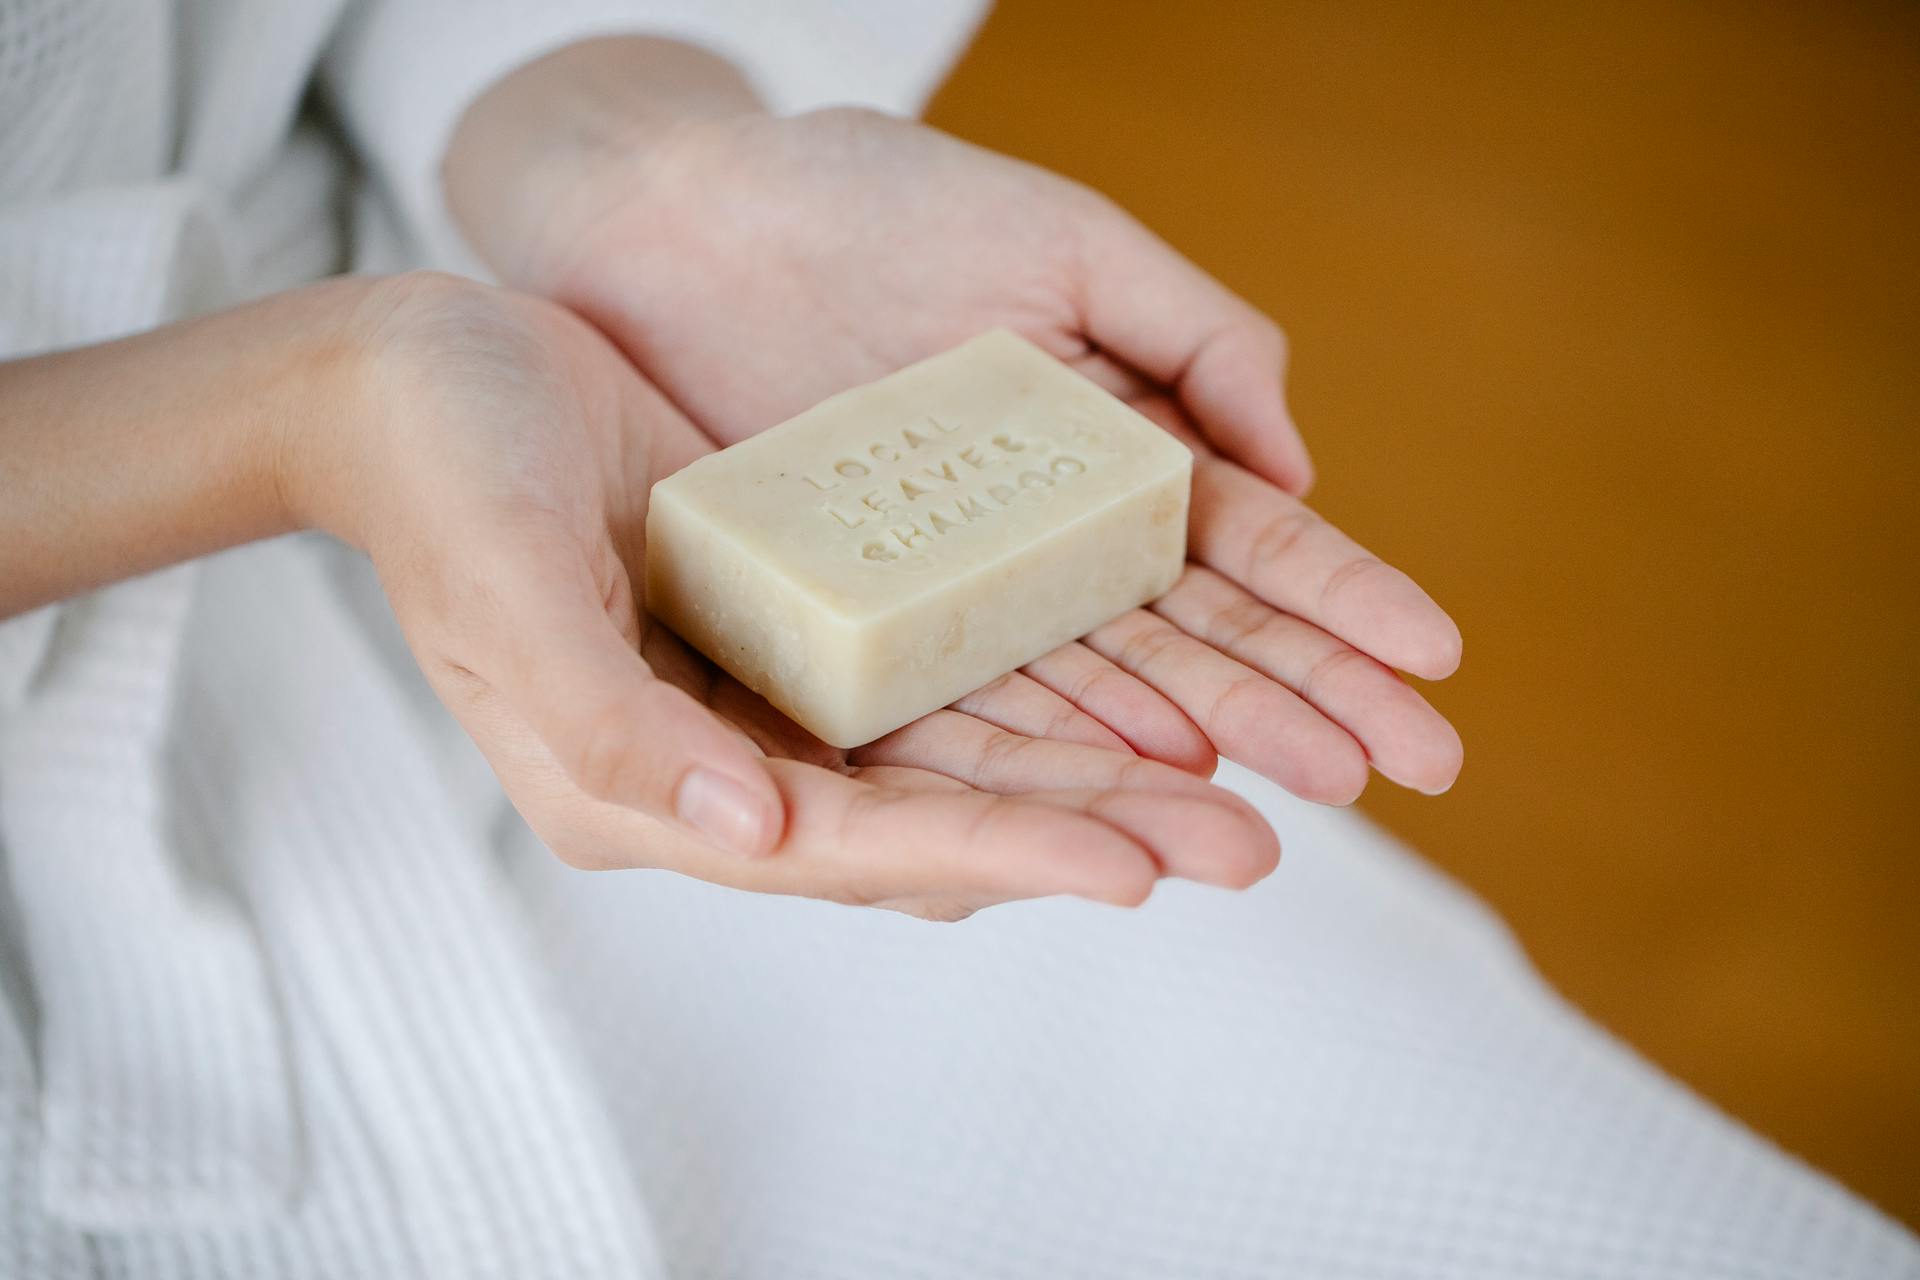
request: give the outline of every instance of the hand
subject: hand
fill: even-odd
[[[948,918],[1006,899],[1068,892],[1122,904],[1141,901],[1162,872],[1239,886],[1270,871],[1278,852],[1270,828],[1242,801],[1168,766],[1073,741],[1031,739],[959,711],[940,711],[850,756],[819,744],[648,621],[633,597],[650,482],[712,447],[589,326],[552,303],[443,277],[415,276],[370,286],[340,345],[366,367],[357,408],[293,432],[281,449],[283,485],[300,522],[329,528],[368,550],[412,649],[435,690],[479,745],[528,823],[567,862],[586,867],[659,866],[742,887],[883,905]],[[986,714],[1018,721],[1045,692],[1011,681],[978,699]],[[1100,735],[1062,703],[1052,708],[1058,738]]]
[[[1451,623],[1408,577],[1369,554],[1300,501],[1212,449],[1166,398],[1149,391],[1132,394],[1134,406],[1182,439],[1195,452],[1188,567],[1167,595],[1092,632],[1084,644],[1165,694],[1202,725],[1223,752],[1307,798],[1341,805],[1359,797],[1371,767],[1400,784],[1431,794],[1450,788],[1461,767],[1462,749],[1457,733],[1418,693],[1395,675],[1394,667],[1439,679],[1458,665],[1459,638]]]
[[[758,113],[709,64],[676,62],[661,42],[604,41],[557,55],[511,76],[470,111],[449,157],[449,191],[473,238],[501,270],[588,316],[713,437],[735,441],[825,398],[999,325],[1013,328],[1186,436],[1199,453],[1190,542],[1194,566],[1170,596],[1030,665],[1025,675],[1074,702],[1142,754],[1207,774],[1218,749],[1310,799],[1343,804],[1360,794],[1370,763],[1391,779],[1428,791],[1445,790],[1460,768],[1460,742],[1450,726],[1388,668],[1440,679],[1458,665],[1459,632],[1417,585],[1364,552],[1299,504],[1312,472],[1281,395],[1285,345],[1278,328],[1099,196],[1063,179],[904,121],[848,109],[777,120]],[[539,201],[499,199],[507,121],[523,143],[545,138]],[[633,85],[701,83],[696,109],[683,114]],[[615,75],[625,48],[685,73]],[[594,128],[560,127],[581,102],[597,102]],[[570,152],[555,136],[594,139]],[[549,79],[588,90],[560,95]]]

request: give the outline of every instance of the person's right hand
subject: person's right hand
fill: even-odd
[[[296,514],[368,550],[414,654],[438,694],[480,747],[528,823],[562,859],[580,867],[663,867],[739,887],[882,905],[949,919],[1009,899],[1068,893],[1119,903],[1140,902],[1161,873],[1242,887],[1267,874],[1279,853],[1272,830],[1244,801],[1170,766],[1101,746],[1103,730],[1057,698],[1036,718],[1035,703],[1054,696],[1016,678],[942,710],[849,755],[824,746],[650,622],[634,596],[650,482],[713,447],[592,327],[551,302],[428,274],[368,285],[338,348],[360,369],[357,413],[317,415],[283,440],[282,480]],[[1039,738],[1002,727],[1035,721]]]
[[[587,317],[716,442],[734,443],[849,387],[872,381],[995,327],[1010,328],[1183,436],[1197,452],[1187,572],[1170,594],[1028,664],[1022,674],[1074,703],[1137,752],[1208,777],[1221,754],[1318,803],[1350,804],[1367,784],[1370,770],[1427,793],[1447,790],[1461,768],[1462,742],[1449,723],[1395,672],[1440,680],[1458,666],[1462,639],[1451,618],[1409,577],[1366,551],[1301,502],[1312,471],[1282,394],[1286,342],[1271,320],[1198,269],[1109,200],[1064,178],[905,120],[847,108],[773,117],[724,63],[687,45],[633,38],[586,41],[519,68],[474,102],[449,147],[445,173],[449,203],[481,254],[508,278]]]

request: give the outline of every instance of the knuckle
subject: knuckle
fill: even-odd
[[[992,775],[1001,770],[1017,770],[1017,757],[1031,743],[1032,739],[1001,729],[995,729],[988,735],[979,748],[977,764],[983,774]],[[990,802],[987,809],[992,810],[993,806]]]
[[[1039,736],[1048,739],[1060,740],[1068,738],[1072,730],[1077,729],[1085,714],[1069,702],[1065,702],[1052,713]]]
[[[1241,647],[1249,640],[1271,627],[1279,615],[1264,603],[1250,597],[1238,600],[1213,614],[1208,629],[1209,642],[1220,648],[1230,650]]]
[[[1318,595],[1319,603],[1323,606],[1341,592],[1349,590],[1356,581],[1387,568],[1384,563],[1375,557],[1362,554],[1346,561],[1333,571],[1322,584]]]
[[[1281,559],[1291,554],[1318,523],[1318,516],[1303,508],[1279,513],[1264,520],[1259,527],[1249,548],[1249,561],[1256,565]]]
[[[1117,674],[1117,669],[1097,661],[1092,663],[1074,679],[1065,695],[1070,702],[1083,707],[1094,691]]]
[[[1210,732],[1218,736],[1226,732],[1225,727],[1231,719],[1243,715],[1258,718],[1258,709],[1246,705],[1271,686],[1271,681],[1265,676],[1251,673],[1235,679],[1218,693],[1209,706],[1206,718]]]
[[[1326,684],[1330,677],[1357,661],[1365,664],[1371,662],[1359,651],[1342,646],[1334,648],[1315,661],[1300,682],[1299,693],[1304,700],[1318,705],[1319,695],[1324,694]]]
[[[1164,654],[1169,647],[1178,641],[1179,633],[1170,627],[1143,624],[1123,642],[1118,657],[1118,665],[1126,670],[1137,671],[1144,670]]]
[[[636,739],[633,727],[643,721],[629,702],[621,699],[600,707],[580,725],[565,758],[566,766],[576,785],[590,797],[601,800],[611,800],[621,796],[623,785],[635,770]]]

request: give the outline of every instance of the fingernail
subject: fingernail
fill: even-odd
[[[762,807],[745,787],[731,778],[708,769],[696,767],[685,775],[675,794],[675,809],[681,820],[704,835],[709,841],[727,850],[746,856],[758,855],[762,845],[764,824]]]

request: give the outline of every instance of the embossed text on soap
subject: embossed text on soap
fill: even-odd
[[[1088,471],[1087,458],[1038,430],[978,428],[938,415],[929,415],[797,476],[822,499],[819,509],[838,534],[857,529],[864,535],[856,554],[874,563],[892,563],[906,554],[928,550],[956,532],[1023,502],[1044,502],[1051,489]],[[1082,422],[1062,421],[1071,434],[1097,444],[1098,438]]]

